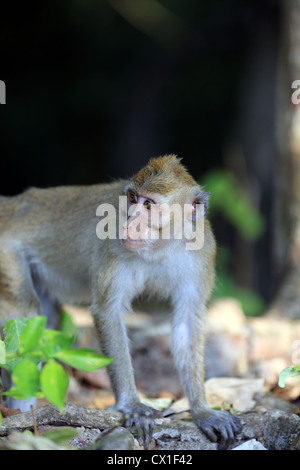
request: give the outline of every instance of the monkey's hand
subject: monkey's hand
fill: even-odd
[[[235,435],[242,429],[242,424],[239,418],[225,411],[219,411],[208,408],[194,416],[194,420],[197,425],[211,441],[216,442],[219,440],[219,449],[226,449],[234,439]]]
[[[132,405],[123,407],[117,409],[124,414],[125,421],[123,426],[130,430],[133,426],[136,431],[138,440],[143,443],[145,449],[148,449],[151,441],[154,427],[154,419],[159,417],[161,415],[159,411],[155,409],[145,405],[139,402]]]

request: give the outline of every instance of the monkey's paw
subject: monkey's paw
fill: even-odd
[[[154,419],[159,417],[161,415],[159,411],[152,408],[141,403],[137,403],[131,406],[122,407],[119,411],[121,411],[124,415],[125,420],[123,425],[129,430],[134,427],[136,431],[138,440],[143,444],[145,449],[148,449],[151,441],[154,427]]]
[[[194,415],[194,420],[197,425],[211,441],[216,442],[219,440],[219,449],[226,449],[234,439],[235,435],[242,430],[242,424],[240,420],[237,416],[232,415],[225,411],[220,411],[209,409],[195,416]]]

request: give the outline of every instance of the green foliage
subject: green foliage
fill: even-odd
[[[46,432],[43,435],[43,437],[49,439],[53,442],[57,444],[64,444],[73,439],[77,436],[78,432],[76,429],[73,429],[69,427],[64,427],[64,428]]]
[[[249,200],[246,196],[233,174],[225,170],[220,170],[211,171],[203,181],[204,186],[211,192],[210,205],[210,210],[212,213],[217,210],[221,211],[225,219],[233,225],[245,239],[252,240],[256,239],[263,233],[265,226],[264,220],[260,213],[254,209]]]
[[[99,368],[99,355],[97,352],[90,349],[61,349],[55,354],[55,358],[63,362],[64,362],[73,367],[85,371],[91,371],[95,370]]]
[[[244,313],[248,316],[254,316],[259,314],[264,311],[265,306],[264,302],[260,296],[251,290],[243,288],[237,285],[230,271],[231,253],[226,247],[219,247],[217,254],[217,276],[215,289],[213,293],[213,299],[217,299],[231,297],[237,299],[241,305]]]
[[[295,377],[300,375],[300,366],[296,366],[292,367],[287,367],[280,372],[278,383],[279,387],[284,388],[286,379],[287,379],[291,377]]]
[[[76,340],[76,329],[68,313],[62,312],[62,326],[60,331],[45,329],[46,317],[42,316],[31,318],[22,318],[8,321],[3,328],[6,334],[4,341],[0,341],[0,367],[11,371],[14,384],[11,389],[2,394],[24,400],[34,397],[40,398],[45,397],[62,412],[68,385],[68,377],[66,371],[58,361],[67,363],[73,367],[87,371],[94,371],[109,364],[112,360],[91,349],[85,349],[71,348]],[[38,366],[39,362],[44,364],[42,370]]]
[[[59,363],[52,359],[49,359],[43,368],[40,375],[40,384],[46,398],[52,403],[62,412],[64,405],[64,398],[66,394],[68,386],[68,377],[64,368]]]
[[[243,191],[234,175],[226,170],[218,169],[210,172],[204,179],[202,183],[207,190],[211,192],[209,210],[212,217],[218,212],[236,229],[241,236],[249,241],[253,241],[262,235],[265,227],[265,223],[263,218],[259,212],[252,207],[251,203]],[[264,308],[264,303],[261,297],[253,291],[241,287],[237,285],[231,273],[230,267],[232,255],[226,247],[219,247],[217,257],[217,278],[216,287],[213,298],[233,297],[239,300],[246,315],[253,316],[261,313]]]
[[[11,396],[21,400],[25,400],[30,398],[36,396],[39,384],[39,370],[37,365],[30,359],[25,357],[25,358],[20,360],[12,369],[12,378],[15,385],[8,391],[3,393],[5,395]],[[5,367],[5,365],[1,365],[1,367]]]
[[[254,316],[262,312],[265,305],[261,297],[254,292],[248,289],[243,288],[238,286],[228,272],[218,274],[216,282],[216,288],[212,298],[217,299],[227,297],[231,297],[237,299],[240,303],[242,307],[244,313],[248,316]]]

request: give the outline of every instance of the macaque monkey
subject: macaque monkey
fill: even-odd
[[[56,323],[62,302],[89,302],[102,351],[115,360],[108,368],[116,400],[116,408],[124,414],[126,427],[135,427],[148,447],[156,411],[140,402],[135,384],[126,331],[122,316],[130,309],[132,301],[142,294],[170,300],[173,310],[172,347],[175,360],[184,388],[189,400],[193,419],[200,429],[213,441],[220,440],[221,446],[226,447],[241,428],[240,419],[226,412],[210,409],[206,403],[204,389],[204,321],[206,306],[214,284],[214,265],[216,246],[209,222],[205,218],[208,194],[196,183],[176,156],[170,155],[153,159],[130,180],[83,187],[60,187],[48,189],[32,188],[17,196],[0,198],[0,327],[9,319],[42,314],[47,315],[51,328]],[[115,207],[116,237],[101,237],[96,234],[101,207]],[[182,224],[188,228],[180,237],[171,232],[169,237],[159,237],[166,223],[174,229],[174,216],[163,209],[176,204],[183,209]],[[187,232],[192,232],[198,220],[203,224],[203,245],[198,249],[187,249]],[[119,210],[120,196],[126,197],[125,207],[129,215]]]

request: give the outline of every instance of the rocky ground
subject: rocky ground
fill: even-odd
[[[243,430],[229,448],[272,449],[300,449],[300,378],[289,379],[284,389],[278,387],[278,375],[285,366],[300,364],[300,321],[276,318],[269,316],[249,319],[245,317],[238,302],[229,298],[214,303],[209,311],[207,319],[206,362],[206,392],[209,405],[238,412],[244,424]],[[208,441],[192,422],[187,401],[182,395],[182,388],[174,367],[170,351],[170,313],[152,308],[152,312],[138,311],[127,319],[137,384],[143,400],[162,410],[163,418],[157,419],[151,449],[162,450],[216,449],[217,445]],[[96,443],[97,448],[142,448],[129,432],[119,426],[122,418],[119,414],[105,411],[114,401],[106,371],[102,369],[92,374],[69,370],[70,384],[67,400],[69,404],[64,417],[58,417],[54,409],[41,400],[36,415],[37,426],[40,433],[56,427],[57,423],[77,429],[77,437],[71,441],[76,448],[87,448]],[[98,347],[90,313],[84,309],[67,307],[78,327],[78,342],[81,347]],[[5,436],[14,429],[16,433],[32,427],[32,417],[29,413],[4,418],[0,435]],[[22,442],[18,433],[2,440],[2,446],[13,446]],[[34,446],[31,442],[23,445]]]

